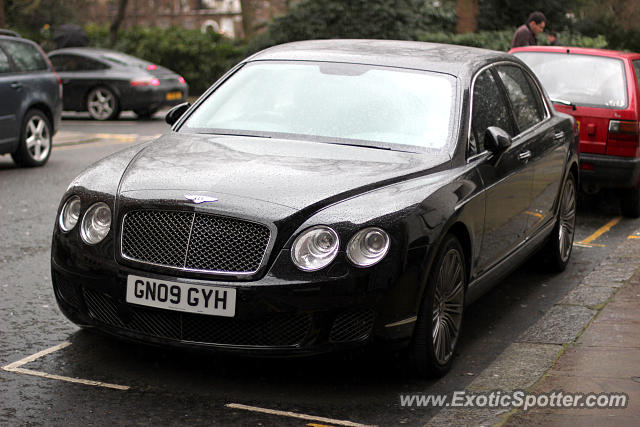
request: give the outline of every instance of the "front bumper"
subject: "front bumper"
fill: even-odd
[[[585,153],[580,153],[580,162],[581,166],[580,175],[580,179],[583,184],[588,186],[594,185],[600,188],[632,188],[637,184],[640,177],[640,158],[627,158]],[[582,169],[587,164],[591,165],[591,169]]]
[[[60,309],[71,321],[82,326],[96,328],[111,335],[142,342],[182,347],[195,347],[229,351],[249,352],[253,354],[278,354],[287,355],[319,353],[361,346],[377,338],[397,342],[407,341],[411,334],[413,325],[396,328],[385,327],[385,291],[376,287],[377,278],[365,275],[355,278],[345,278],[319,283],[292,283],[284,285],[267,285],[256,282],[210,282],[216,286],[233,286],[237,292],[236,315],[231,318],[190,313],[147,307],[126,302],[126,281],[129,274],[141,275],[160,280],[175,281],[176,277],[159,275],[121,266],[110,275],[95,275],[85,272],[71,271],[57,263],[54,256],[52,260],[52,276],[54,292]]]

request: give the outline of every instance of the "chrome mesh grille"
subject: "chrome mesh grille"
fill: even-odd
[[[122,234],[122,256],[140,262],[183,269],[228,273],[252,273],[257,271],[264,257],[270,238],[270,231],[266,226],[238,219],[208,214],[173,211],[141,210],[127,213],[123,221]]]

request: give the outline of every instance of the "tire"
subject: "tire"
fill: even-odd
[[[640,184],[635,187],[631,189],[627,190],[622,194],[621,203],[621,209],[624,216],[632,218],[636,218],[640,217]]]
[[[429,274],[411,346],[411,351],[416,372],[422,377],[429,378],[441,377],[450,370],[457,348],[462,325],[467,279],[465,258],[463,249],[457,238],[452,235],[447,235],[443,241]]]
[[[21,167],[35,167],[44,165],[48,160],[51,153],[52,145],[52,130],[50,122],[46,115],[41,110],[33,109],[27,112],[24,117],[21,132],[19,144],[17,150],[11,155],[15,163]]]
[[[570,173],[565,181],[563,189],[559,208],[558,217],[551,236],[543,253],[546,255],[549,268],[553,271],[558,272],[564,271],[569,261],[572,250],[575,231],[576,210],[577,202],[577,192],[576,183],[574,175]]]
[[[156,108],[152,109],[142,109],[134,110],[134,112],[138,117],[139,119],[143,119],[147,120],[152,118],[151,117],[159,110]]]
[[[114,120],[120,115],[120,109],[119,100],[112,90],[104,86],[100,86],[92,89],[88,94],[86,100],[86,107],[89,114],[93,119],[102,121],[107,120]]]

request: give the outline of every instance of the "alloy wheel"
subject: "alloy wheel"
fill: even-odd
[[[574,179],[568,178],[566,182],[560,209],[558,233],[559,254],[562,262],[566,262],[571,254],[572,247],[575,229],[576,209],[576,191]]]
[[[102,88],[97,88],[90,93],[88,99],[88,109],[91,116],[98,120],[107,120],[113,115],[116,108],[115,97],[109,90]]]
[[[464,268],[461,255],[456,249],[450,249],[443,258],[435,285],[432,316],[432,335],[434,354],[438,362],[443,365],[447,363],[452,356],[457,342],[461,326],[464,300]]]
[[[25,142],[28,154],[31,158],[37,162],[39,162],[47,158],[48,155],[51,148],[51,136],[49,128],[44,118],[36,114],[29,119],[26,125]]]

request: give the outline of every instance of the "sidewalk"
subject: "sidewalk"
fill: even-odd
[[[561,390],[565,393],[575,392],[588,393],[602,393],[606,392],[625,393],[629,396],[628,406],[624,409],[594,409],[578,408],[574,409],[542,408],[533,409],[526,412],[519,411],[510,417],[504,425],[508,426],[525,425],[568,426],[574,425],[585,426],[619,425],[623,426],[640,425],[640,272],[636,272],[633,278],[623,287],[618,290],[574,344],[568,346],[537,386],[534,392],[548,392]]]
[[[489,406],[457,407],[446,407],[427,422],[427,426],[455,425],[474,426],[527,426],[531,425],[558,426],[640,425],[640,229],[612,252],[571,291],[514,342],[489,366],[482,371],[465,389],[468,394],[498,392],[505,394],[521,391],[535,394],[553,392],[590,394],[607,393],[627,393],[628,403],[624,409],[560,408],[550,406],[528,410]]]

